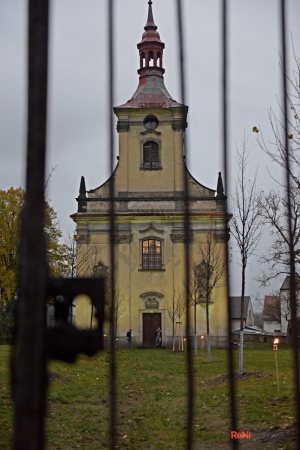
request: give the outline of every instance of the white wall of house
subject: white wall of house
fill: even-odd
[[[288,326],[288,322],[289,322],[291,318],[290,307],[290,296],[289,291],[284,290],[280,292],[281,315],[281,329],[282,333],[287,333]],[[298,304],[299,302],[299,295],[298,293],[297,298]],[[296,314],[299,315],[299,314],[300,313]]]
[[[235,330],[240,328],[240,321],[241,323],[240,319],[232,319],[231,322],[232,326],[231,324],[231,330]],[[246,325],[246,321],[244,318],[244,322],[243,323],[245,327]]]
[[[290,304],[290,292],[289,287],[290,277],[287,276],[283,283],[283,284],[280,290],[280,294],[281,316],[281,329],[282,333],[287,333],[288,324],[291,319]],[[296,281],[296,291],[297,311],[297,318],[300,318],[300,278],[297,274]]]
[[[263,321],[263,327],[264,331],[272,333],[281,332],[281,325],[279,322],[275,321]]]

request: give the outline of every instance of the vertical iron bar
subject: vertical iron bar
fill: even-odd
[[[187,418],[186,435],[186,449],[191,450],[193,446],[194,428],[194,382],[191,338],[190,329],[190,248],[189,244],[190,234],[189,200],[188,182],[187,171],[184,163],[183,167],[184,187],[184,252],[185,262],[186,302],[186,329],[187,349],[186,354],[187,370],[188,392]],[[181,0],[177,0],[177,14],[179,37],[179,61],[181,100],[184,111],[185,105],[185,83],[184,60],[184,42]],[[187,143],[185,139],[184,149],[185,147],[185,163],[188,164],[188,152]]]
[[[115,322],[115,245],[115,209],[114,186],[114,177],[111,176],[109,185],[110,195],[110,211],[109,215],[110,225],[110,259],[111,267],[110,276],[111,298],[110,324],[111,334],[111,344],[110,349],[111,353],[110,370],[110,449],[113,450],[116,448],[116,416],[117,418],[116,399],[117,396],[116,391],[116,356],[115,335],[116,331]],[[113,109],[114,103],[113,99],[114,81],[114,25],[113,19],[114,7],[114,0],[108,0],[108,39],[109,61],[109,97],[108,106],[109,128],[110,167],[110,173],[113,174],[114,170],[114,138],[113,115]]]
[[[294,354],[294,366],[295,388],[296,413],[297,423],[297,439],[296,448],[299,448],[300,442],[300,397],[299,374],[299,360],[298,343],[297,310],[296,287],[295,256],[292,217],[291,194],[291,179],[290,175],[292,170],[289,151],[288,126],[287,81],[287,63],[286,40],[286,15],[285,0],[281,0],[280,7],[281,31],[282,55],[282,96],[284,120],[284,139],[286,158],[286,181],[288,222],[289,238],[290,264],[290,296],[291,318],[292,342]]]
[[[227,95],[228,91],[227,64],[227,14],[227,1],[223,0],[222,3],[222,124],[223,146],[223,158],[224,172],[225,190],[228,185],[228,132],[228,102]],[[230,404],[231,426],[231,430],[237,430],[237,416],[235,380],[234,369],[234,359],[233,350],[231,346],[231,305],[229,300],[230,296],[229,287],[229,252],[228,243],[226,240],[226,274],[227,280],[226,284],[227,296],[227,308],[228,344],[228,359]],[[225,221],[224,226],[224,234],[227,235],[227,226],[226,222],[227,208],[225,201],[224,216]],[[232,439],[231,444],[233,449],[238,449],[238,443],[237,439]]]
[[[48,21],[49,9],[48,0],[28,0],[28,118],[26,191],[24,207],[22,214],[20,249],[19,276],[19,290],[17,312],[17,327],[12,372],[14,407],[14,427],[13,446],[15,450],[42,450],[44,446],[44,421],[46,405],[46,365],[45,348],[46,314],[46,284],[47,280],[46,249],[44,234],[44,187],[46,144],[47,81],[48,39]]]

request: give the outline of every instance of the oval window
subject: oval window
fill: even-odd
[[[145,128],[149,130],[153,130],[157,128],[159,123],[159,122],[156,116],[152,115],[150,115],[145,118],[143,123]]]

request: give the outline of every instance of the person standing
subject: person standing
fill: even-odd
[[[133,348],[132,347],[132,339],[131,337],[132,329],[129,329],[126,336],[127,342],[126,348],[127,347],[129,349]]]
[[[162,332],[160,327],[159,326],[156,330],[156,347],[161,347],[162,339]]]

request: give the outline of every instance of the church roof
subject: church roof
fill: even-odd
[[[158,108],[183,107],[183,105],[175,101],[168,92],[164,84],[164,81],[162,77],[153,74],[143,79],[140,79],[140,82],[136,91],[130,100],[129,100],[124,104],[117,108]]]

